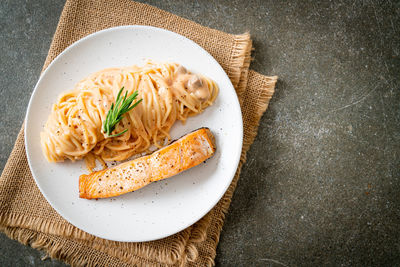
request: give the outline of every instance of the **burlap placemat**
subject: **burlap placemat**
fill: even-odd
[[[24,147],[23,126],[20,132],[0,179],[0,229],[10,237],[33,247],[46,250],[50,257],[61,259],[73,265],[123,266],[127,265],[146,266],[202,266],[213,265],[218,241],[224,219],[239,177],[241,167],[245,161],[247,152],[257,133],[258,123],[272,96],[277,77],[268,77],[249,70],[251,45],[249,34],[233,35],[211,29],[150,6],[126,0],[107,1],[79,0],[68,0],[65,5],[44,66],[44,70],[52,60],[69,45],[87,35],[102,29],[120,25],[149,25],[164,28],[181,34],[196,42],[209,52],[223,67],[235,87],[241,103],[244,126],[244,140],[240,163],[232,183],[222,199],[208,214],[195,224],[172,236],[157,241],[137,243],[127,243],[105,240],[88,234],[71,225],[55,212],[41,194],[33,179],[28,166]]]

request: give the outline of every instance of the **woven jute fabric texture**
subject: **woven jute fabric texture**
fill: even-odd
[[[72,265],[123,266],[213,266],[217,246],[225,215],[227,211],[240,174],[240,170],[246,159],[246,154],[257,133],[259,121],[273,94],[277,76],[268,77],[249,70],[250,60],[251,42],[249,34],[233,35],[207,28],[195,23],[151,6],[127,0],[101,1],[87,0],[68,0],[65,5],[43,69],[61,52],[69,45],[87,35],[106,28],[122,25],[148,25],[163,28],[183,35],[197,43],[209,52],[222,66],[234,85],[241,104],[244,127],[244,139],[240,163],[232,183],[223,197],[211,211],[195,224],[172,236],[157,241],[134,243],[109,241],[91,235],[73,226],[62,218],[49,204],[41,194],[34,181],[28,166],[24,144],[24,128],[23,125],[0,179],[0,229],[10,237],[38,249],[44,249],[50,257],[61,259]]]

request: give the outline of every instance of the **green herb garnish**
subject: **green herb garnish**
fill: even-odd
[[[130,111],[142,101],[142,99],[139,100],[131,106],[132,102],[135,100],[138,95],[138,91],[136,91],[131,95],[127,98],[127,91],[122,99],[121,94],[124,88],[123,86],[119,92],[116,99],[115,106],[113,102],[111,107],[107,114],[106,119],[103,124],[103,131],[107,134],[107,138],[110,137],[114,137],[119,136],[125,133],[128,129],[116,134],[111,135],[116,126],[122,119],[123,114]]]

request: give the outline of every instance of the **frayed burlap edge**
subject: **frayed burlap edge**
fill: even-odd
[[[232,51],[230,58],[231,58],[230,62],[232,62],[230,71],[226,72],[236,90],[239,100],[240,101],[247,84],[247,79],[248,71],[250,63],[250,58],[251,60],[250,54],[252,47],[252,42],[250,38],[250,34],[247,32],[240,35],[235,35],[234,45]]]
[[[5,213],[0,218],[0,231],[4,231],[9,237],[18,241],[24,244],[30,244],[32,247],[45,250],[51,258],[57,258],[70,263],[71,259],[76,260],[80,256],[78,250],[74,251],[69,250],[71,253],[62,250],[62,247],[52,248],[53,244],[48,245],[50,241],[46,241],[46,236],[51,235],[74,240],[82,244],[87,244],[86,246],[113,257],[115,257],[128,264],[139,264],[144,261],[148,264],[156,265],[162,263],[168,265],[172,265],[178,262],[182,262],[182,255],[184,255],[185,248],[190,235],[189,229],[185,229],[174,237],[174,242],[172,250],[155,250],[140,243],[136,243],[135,253],[131,254],[117,248],[117,243],[121,244],[120,242],[105,240],[89,234],[79,229],[68,223],[58,223],[33,216],[27,217],[21,214],[11,213]],[[32,235],[31,231],[36,233],[39,235]],[[57,255],[63,255],[66,257],[61,257]],[[36,246],[31,245],[36,243]],[[29,230],[28,232],[23,230]]]
[[[79,247],[67,246],[71,241],[64,239],[58,238],[49,234],[45,234],[28,229],[9,227],[0,227],[0,230],[6,234],[11,239],[13,239],[25,245],[29,245],[33,248],[46,251],[47,255],[41,259],[45,260],[48,257],[61,260],[72,266],[94,266],[98,265],[100,258],[103,262],[104,266],[129,266],[115,257],[111,257],[99,251],[94,251],[94,255],[90,257],[85,254],[79,253]]]
[[[236,41],[236,45],[239,49],[241,55],[233,55],[233,61],[240,60],[241,66],[239,70],[240,72],[239,80],[237,86],[235,87],[238,98],[241,106],[243,102],[243,94],[245,91],[247,86],[249,70],[251,60],[252,42],[250,38],[250,35],[247,31],[245,34],[239,35]]]
[[[62,260],[73,266],[119,266],[123,265],[148,266],[171,266],[175,263],[163,263],[162,255],[156,255],[154,258],[150,257],[142,257],[138,255],[128,253],[118,249],[113,246],[105,246],[104,244],[71,236],[72,237],[61,236],[57,233],[48,233],[48,227],[54,227],[53,222],[23,217],[17,214],[12,214],[8,219],[14,220],[15,225],[4,226],[2,223],[0,226],[0,231],[4,232],[9,238],[16,240],[21,243],[46,252],[47,257]],[[175,240],[177,246],[184,250],[187,238],[182,236],[178,242]],[[94,253],[99,255],[89,259],[87,254],[81,252],[82,246]],[[151,253],[148,248],[143,246],[142,254]],[[117,264],[107,264],[108,261],[114,262]],[[38,225],[32,229],[32,225],[36,223]],[[69,246],[70,243],[74,243],[74,246]],[[61,225],[57,225],[56,227],[64,227]],[[39,229],[45,230],[45,232],[40,231]],[[176,255],[178,259],[181,255]]]

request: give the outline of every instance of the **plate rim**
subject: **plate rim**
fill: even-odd
[[[38,80],[31,94],[25,117],[24,134],[24,144],[26,152],[27,160],[32,176],[41,193],[53,209],[64,219],[75,227],[94,236],[109,240],[121,242],[144,242],[158,240],[175,234],[191,226],[202,218],[215,207],[227,191],[232,182],[240,162],[241,154],[243,146],[243,139],[244,135],[243,130],[243,117],[238,97],[235,89],[229,77],[225,71],[215,58],[206,50],[190,39],[182,35],[165,29],[152,26],[142,25],[123,25],[121,26],[111,27],[90,34],[76,41],[64,49],[61,53],[57,55],[47,67],[40,75]],[[45,191],[40,184],[40,179],[36,177],[30,157],[31,151],[30,153],[28,137],[29,133],[26,130],[32,122],[31,122],[30,117],[33,107],[33,100],[43,79],[45,79],[47,73],[57,61],[61,59],[69,50],[87,40],[96,37],[97,35],[112,31],[115,31],[133,28],[149,29],[166,33],[184,39],[189,42],[192,46],[205,52],[218,68],[220,68],[228,80],[234,93],[234,98],[239,111],[240,122],[238,126],[240,139],[237,144],[240,149],[236,155],[229,181],[220,195],[216,199],[215,203],[211,205],[203,212],[198,213],[197,216],[192,216],[192,219],[182,226],[174,228],[174,230],[150,239],[136,239],[128,238],[123,240],[119,239],[113,239],[100,234],[85,230],[78,226],[72,222],[70,216],[66,216],[59,207],[56,207],[49,199]]]

